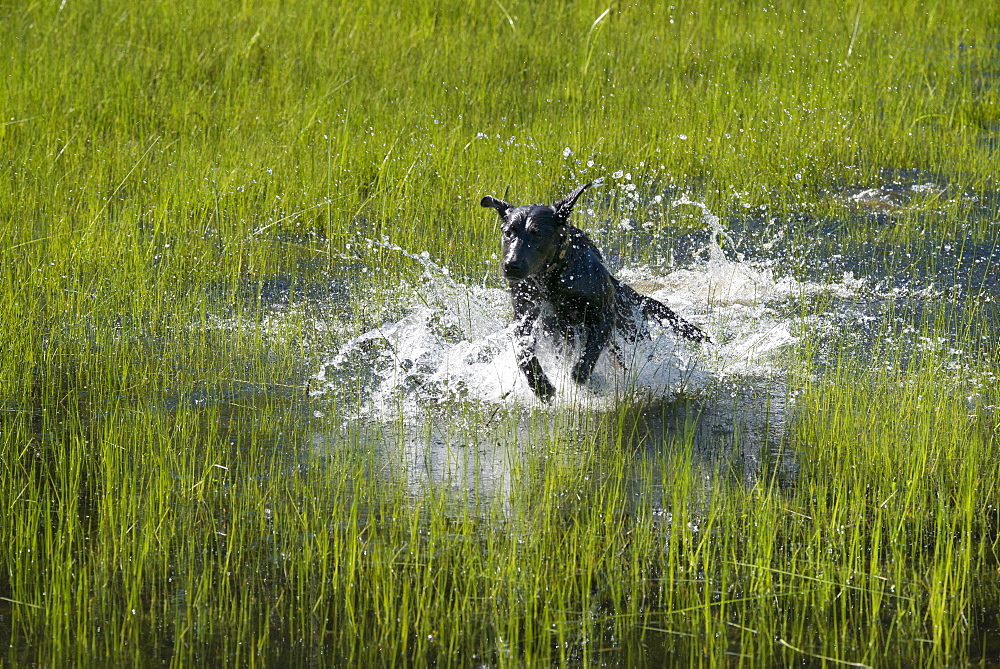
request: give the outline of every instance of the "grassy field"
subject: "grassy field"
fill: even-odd
[[[814,249],[790,268],[852,254],[888,274],[917,257],[962,281],[978,248],[995,248],[1000,201],[1000,15],[987,3],[966,1],[578,3],[485,2],[226,2],[46,2],[0,4],[0,520],[0,639],[7,664],[459,665],[957,665],[1000,661],[997,330],[993,302],[968,288],[927,301],[911,321],[886,319],[876,348],[859,357],[849,344],[798,342],[784,374],[793,411],[779,447],[798,462],[794,481],[786,483],[769,456],[752,484],[696,449],[697,397],[650,405],[626,400],[614,409],[541,411],[514,405],[450,404],[426,415],[423,423],[351,421],[353,385],[334,396],[310,397],[307,385],[331,349],[400,310],[398,286],[420,278],[420,265],[389,246],[426,253],[462,280],[496,286],[496,222],[477,203],[491,192],[518,202],[549,201],[584,180],[606,178],[589,202],[599,239],[635,261],[663,262],[664,247],[701,222],[696,213],[655,200],[656,193],[688,193],[734,224],[749,223]],[[471,477],[414,478],[392,446],[424,438],[503,462],[502,486]],[[847,195],[889,185],[901,171],[945,190],[913,191],[901,207]],[[640,428],[651,413],[690,416],[651,437]],[[914,331],[934,343],[916,355],[900,344]],[[624,217],[648,222],[646,238],[617,225]],[[949,348],[964,351],[959,370]]]

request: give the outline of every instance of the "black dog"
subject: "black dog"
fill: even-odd
[[[544,400],[549,401],[556,391],[542,369],[535,352],[534,326],[540,317],[543,333],[563,341],[585,337],[583,352],[571,371],[574,381],[582,384],[588,380],[601,353],[608,345],[616,329],[629,342],[648,335],[646,318],[656,319],[688,340],[699,342],[709,339],[698,327],[682,319],[662,303],[638,293],[612,276],[605,267],[599,249],[583,231],[568,223],[570,212],[581,193],[593,184],[588,182],[551,206],[537,205],[514,206],[490,196],[482,198],[481,206],[494,208],[502,220],[502,270],[508,282],[516,318],[517,362],[534,392]]]

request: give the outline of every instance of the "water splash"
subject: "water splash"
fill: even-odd
[[[631,346],[622,343],[626,358],[624,367],[602,355],[587,386],[580,387],[568,378],[574,351],[540,346],[538,357],[558,390],[553,407],[568,406],[598,409],[612,406],[626,395],[665,399],[679,395],[698,393],[731,376],[769,376],[783,371],[781,353],[797,340],[802,320],[777,307],[805,293],[821,290],[852,294],[860,283],[849,276],[836,285],[807,284],[788,277],[775,278],[772,269],[727,256],[723,246],[736,246],[720,221],[704,204],[683,197],[673,204],[699,206],[706,227],[713,232],[697,263],[665,273],[647,265],[623,268],[618,275],[638,290],[662,301],[712,334],[715,344],[693,345],[678,338],[669,330],[653,325],[650,339]],[[516,365],[511,308],[506,290],[459,283],[425,253],[416,255],[385,241],[378,244],[421,263],[424,279],[418,286],[404,285],[400,292],[405,315],[343,343],[324,363],[312,380],[313,395],[361,393],[358,415],[376,418],[398,417],[400,408],[409,416],[434,405],[456,401],[532,405],[540,405]]]
[[[383,455],[388,473],[405,477],[417,495],[427,483],[449,486],[473,505],[510,495],[521,459],[538,443],[550,443],[541,434],[558,425],[567,453],[587,442],[589,435],[560,427],[565,420],[602,421],[602,415],[621,416],[620,410],[638,410],[623,446],[658,453],[679,434],[691,439],[693,456],[706,481],[724,471],[752,486],[766,470],[771,481],[789,485],[797,476],[798,462],[783,438],[795,405],[795,390],[789,386],[789,370],[808,358],[809,373],[819,375],[844,354],[905,369],[908,356],[947,349],[948,374],[959,380],[982,376],[974,361],[947,338],[927,339],[919,326],[921,308],[946,296],[855,277],[850,272],[808,280],[788,275],[791,265],[784,257],[750,261],[738,253],[733,236],[705,204],[681,196],[670,207],[696,207],[709,234],[690,261],[679,267],[655,263],[626,265],[615,274],[641,292],[658,299],[711,334],[713,344],[693,345],[654,325],[650,338],[627,350],[624,370],[602,355],[588,385],[580,387],[568,379],[572,351],[542,348],[538,356],[558,391],[552,405],[541,404],[528,387],[515,363],[512,308],[507,290],[463,283],[424,253],[413,254],[384,240],[377,245],[415,260],[423,269],[423,280],[401,286],[397,304],[402,315],[339,345],[325,357],[310,386],[318,401],[336,404],[344,435],[353,430]],[[338,447],[338,436],[325,425],[314,440],[317,453]],[[801,340],[808,344],[808,356],[792,355]],[[550,412],[538,422],[538,410]]]

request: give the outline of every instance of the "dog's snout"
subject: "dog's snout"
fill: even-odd
[[[524,278],[527,274],[527,273],[521,264],[517,262],[511,257],[507,257],[502,261],[501,266],[504,275],[508,278],[515,279]]]
[[[528,273],[526,265],[523,255],[523,250],[518,239],[504,245],[503,252],[503,257],[501,263],[501,269],[505,277],[512,279],[517,279],[524,278]]]

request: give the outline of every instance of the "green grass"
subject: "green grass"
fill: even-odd
[[[665,239],[698,225],[695,212],[654,204],[652,194],[687,192],[725,218],[773,220],[771,230],[847,255],[890,246],[927,250],[959,239],[988,245],[998,213],[1000,17],[984,2],[610,4],[499,2],[465,3],[165,2],[131,4],[70,2],[0,3],[0,495],[0,638],[9,664],[313,664],[317,665],[792,664],[943,665],[997,659],[997,489],[995,328],[978,308],[957,322],[932,305],[919,325],[928,338],[957,337],[984,383],[977,385],[933,349],[883,367],[836,348],[817,379],[809,341],[793,354],[788,382],[795,399],[783,445],[798,465],[791,484],[779,477],[780,458],[766,457],[755,484],[731,471],[733,454],[707,457],[695,447],[697,400],[687,419],[644,439],[641,411],[687,415],[686,404],[543,413],[459,403],[428,414],[421,426],[349,422],[351,393],[313,400],[305,387],[329,350],[399,308],[399,281],[418,277],[419,266],[371,239],[425,252],[470,280],[495,283],[496,220],[477,204],[489,192],[520,202],[550,200],[588,178],[608,178],[587,204],[600,237],[648,260],[656,248],[615,229],[621,217],[647,221]],[[882,186],[896,169],[948,186],[947,196],[923,194],[879,217],[843,196],[848,189]],[[446,474],[416,470],[407,449],[432,453],[435,439],[452,455]],[[887,325],[883,340],[903,341],[904,331]]]

